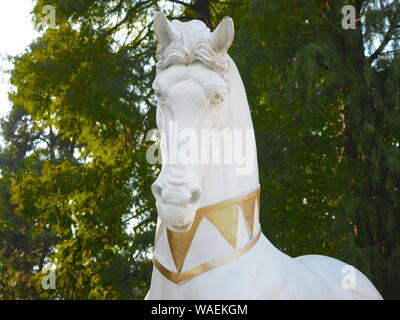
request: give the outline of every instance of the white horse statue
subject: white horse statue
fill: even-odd
[[[157,113],[157,125],[161,133],[161,152],[163,163],[160,174],[152,186],[159,217],[157,225],[153,258],[154,265],[150,288],[145,299],[383,299],[375,287],[360,271],[336,259],[319,255],[309,255],[293,258],[279,251],[262,233],[259,222],[259,179],[253,126],[244,86],[236,66],[227,53],[235,35],[232,18],[224,18],[212,34],[203,22],[196,20],[183,23],[176,20],[168,21],[163,13],[158,13],[154,21],[154,31],[159,43],[157,53],[157,75],[153,85],[158,100]],[[239,172],[237,163],[200,163],[176,161],[166,163],[163,159],[171,159],[171,154],[182,147],[183,141],[174,142],[173,126],[178,133],[184,130],[200,134],[203,130],[251,132],[245,139],[233,134],[232,146],[245,145],[245,149],[251,156],[246,170]],[[210,150],[215,153],[221,152],[222,148],[214,145]]]

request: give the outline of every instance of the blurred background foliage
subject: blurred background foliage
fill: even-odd
[[[146,162],[147,132],[155,126],[155,103],[151,86],[155,73],[155,41],[151,26],[155,13],[162,9],[170,19],[186,21],[197,17],[213,29],[224,16],[231,16],[235,23],[235,40],[230,52],[240,71],[247,91],[257,137],[262,196],[261,223],[265,234],[279,249],[292,256],[314,253],[332,256],[354,265],[367,275],[386,298],[400,298],[400,185],[400,47],[400,3],[395,0],[181,0],[37,0],[32,17],[42,34],[22,55],[15,57],[11,81],[16,89],[9,95],[14,107],[1,121],[1,133],[5,142],[0,152],[0,299],[142,299],[149,288],[152,266],[150,259],[157,213],[149,187],[160,169]],[[342,29],[342,7],[348,4],[355,6],[357,20],[356,29]],[[42,290],[42,270],[46,266],[56,267],[56,290]],[[53,5],[56,9],[56,29],[41,25],[43,5]]]

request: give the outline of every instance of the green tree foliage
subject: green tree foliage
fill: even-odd
[[[156,216],[153,197],[149,191],[158,169],[146,161],[146,133],[155,126],[155,104],[152,96],[151,83],[154,78],[155,43],[151,28],[154,15],[162,7],[170,17],[211,19],[212,1],[195,1],[189,5],[179,1],[114,1],[38,0],[34,9],[34,16],[38,29],[43,31],[43,36],[33,42],[24,54],[15,58],[11,81],[16,88],[10,97],[14,105],[11,114],[3,120],[2,130],[6,145],[1,151],[1,172],[2,208],[0,236],[0,298],[17,299],[55,298],[66,299],[122,299],[143,298],[149,285],[152,265],[148,256],[153,242]],[[43,290],[41,286],[42,270],[46,266],[56,267],[56,290]],[[46,4],[56,7],[56,30],[41,25],[43,16],[42,9]],[[186,8],[191,11],[185,15]]]
[[[16,89],[10,96],[14,108],[0,124],[5,144],[0,153],[0,299],[122,299],[143,298],[149,285],[152,265],[149,258],[154,236],[156,213],[150,186],[159,168],[146,162],[146,133],[155,126],[155,106],[150,85],[154,77],[155,40],[150,27],[155,13],[162,8],[169,17],[185,21],[197,17],[213,28],[225,16],[234,17],[236,37],[230,53],[238,66],[245,84],[256,130],[262,190],[261,222],[264,232],[278,248],[293,256],[311,253],[330,255],[355,265],[369,276],[386,298],[399,297],[400,238],[396,232],[399,226],[399,136],[400,66],[398,50],[400,8],[396,1],[359,0],[355,1],[329,0],[224,0],[164,1],[38,0],[34,10],[34,18],[43,35],[32,43],[25,53],[15,58],[11,81]],[[341,8],[346,4],[355,5],[358,20],[356,30],[343,30]],[[56,30],[41,25],[43,5],[53,5],[56,9]],[[41,286],[45,266],[56,267],[56,290],[43,290]]]
[[[277,246],[292,256],[313,253],[332,255],[354,265],[367,274],[386,298],[400,297],[399,258],[400,239],[398,233],[399,217],[399,105],[400,89],[398,40],[400,35],[400,9],[398,1],[256,1],[250,2],[234,52],[246,85],[257,131],[264,220],[262,222],[265,231]],[[342,7],[349,4],[355,6],[357,22],[355,30],[342,29]]]
[[[144,138],[149,125],[153,123],[154,106],[150,93],[150,80],[154,76],[152,68],[148,67],[150,57],[154,55],[154,45],[143,43],[138,51],[133,39],[129,46],[118,44],[108,31],[92,29],[95,23],[81,26],[80,32],[73,28],[75,24],[59,19],[57,29],[46,31],[42,37],[34,42],[26,53],[15,59],[15,68],[11,80],[17,89],[11,96],[16,116],[4,121],[6,129],[16,135],[15,142],[22,140],[31,147],[20,150],[13,140],[6,136],[7,146],[3,152],[4,160],[11,166],[14,160],[19,160],[19,167],[13,171],[5,170],[2,174],[11,178],[4,180],[5,197],[10,203],[9,209],[12,219],[20,219],[26,228],[17,232],[11,224],[1,240],[5,252],[0,261],[5,274],[22,274],[31,282],[16,290],[7,278],[2,279],[2,293],[5,298],[60,298],[75,299],[128,298],[143,297],[150,277],[150,265],[147,254],[152,243],[155,217],[153,200],[148,191],[154,176],[154,169],[146,162]],[[37,251],[44,250],[43,256],[37,256],[24,268],[12,264],[13,256],[7,257],[6,252],[14,248],[6,238],[7,232],[33,243],[24,255],[31,257]],[[50,264],[56,267],[57,289],[44,291],[41,287],[42,267]],[[50,246],[39,241],[47,231],[53,240]],[[61,17],[71,13],[58,9]],[[6,216],[3,223],[10,222]]]

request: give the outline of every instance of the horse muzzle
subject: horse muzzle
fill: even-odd
[[[170,230],[178,232],[185,232],[189,230],[191,226],[200,203],[201,195],[201,188],[189,188],[184,185],[178,186],[171,184],[166,185],[156,181],[152,186],[152,192],[156,200],[156,205],[159,217],[167,226]]]

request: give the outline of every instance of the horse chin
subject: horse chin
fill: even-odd
[[[168,204],[167,205],[163,204],[157,204],[157,208],[159,217],[165,224],[169,230],[176,232],[185,232],[189,231],[193,223],[196,211],[196,208],[190,208],[186,207],[186,208],[174,205]]]
[[[178,226],[173,226],[167,225],[167,228],[172,231],[175,232],[179,232],[183,233],[189,231],[193,223],[193,221],[184,225]]]

